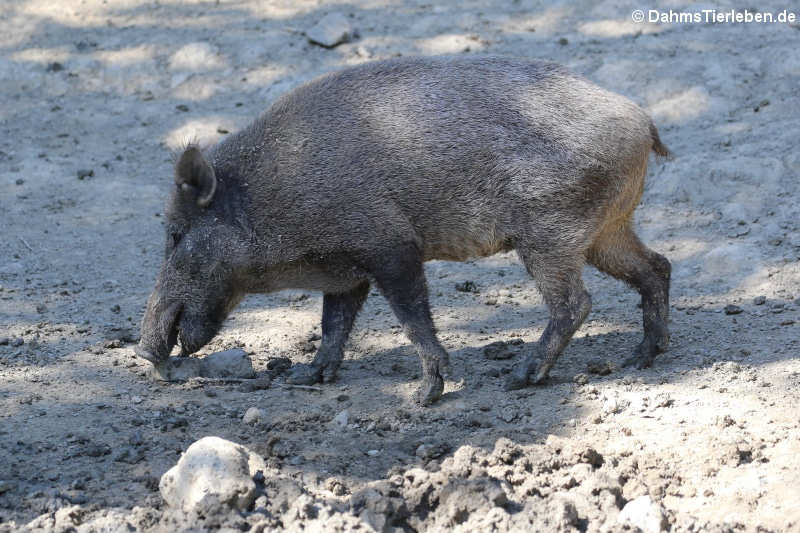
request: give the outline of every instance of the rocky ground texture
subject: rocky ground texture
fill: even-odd
[[[168,530],[234,528],[241,530],[384,531],[800,531],[800,173],[799,150],[800,24],[634,23],[633,9],[686,11],[743,9],[729,1],[701,4],[678,0],[645,6],[633,2],[455,1],[274,1],[4,0],[0,12],[0,370],[0,531]],[[293,291],[247,298],[201,355],[243,349],[256,378],[220,376],[205,359],[186,382],[164,382],[131,350],[163,250],[163,204],[172,180],[170,151],[189,139],[212,143],[249,122],[280,94],[310,78],[342,66],[401,54],[502,54],[553,59],[640,103],[652,114],[675,159],[653,163],[637,223],[644,240],[673,261],[672,346],[649,370],[619,368],[642,335],[637,295],[616,281],[586,270],[595,307],[544,385],[506,393],[503,378],[534,344],[548,317],[540,295],[513,253],[461,264],[431,261],[427,266],[434,315],[452,367],[442,401],[419,409],[410,398],[420,374],[418,361],[382,297],[372,293],[356,326],[337,383],[303,388],[285,383],[287,365],[310,360],[319,341],[320,294]],[[766,1],[757,10],[777,15],[792,4]]]

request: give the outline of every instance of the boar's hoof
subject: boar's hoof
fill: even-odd
[[[638,346],[632,356],[626,359],[623,363],[623,367],[635,366],[639,370],[651,367],[657,355],[663,351],[656,342],[652,342],[645,338]]]
[[[147,360],[156,365],[157,365],[166,361],[166,358],[159,358],[149,351],[137,344],[134,348],[134,352],[137,356]]]
[[[443,392],[444,386],[444,379],[440,376],[435,376],[425,380],[415,394],[415,400],[419,405],[424,406],[430,405],[440,398]]]
[[[322,382],[322,368],[314,365],[302,364],[297,364],[290,369],[286,379],[287,383],[297,385],[311,385]]]

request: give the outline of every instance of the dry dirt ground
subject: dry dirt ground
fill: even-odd
[[[638,496],[650,495],[655,528],[676,531],[800,531],[800,149],[800,26],[796,24],[633,23],[632,9],[731,9],[736,3],[544,1],[277,1],[2,0],[0,18],[0,530],[166,530],[206,528],[342,530],[479,530],[616,531],[621,507]],[[673,260],[672,347],[647,371],[618,367],[641,337],[638,296],[618,282],[586,269],[595,307],[544,385],[505,393],[503,377],[542,332],[547,316],[542,300],[513,253],[467,263],[432,262],[426,265],[435,319],[453,366],[443,399],[431,408],[417,408],[410,399],[419,375],[418,361],[382,297],[372,293],[357,323],[338,382],[311,390],[290,389],[279,372],[266,390],[222,382],[157,383],[145,376],[148,364],[132,354],[139,320],[162,254],[163,198],[172,181],[170,148],[190,138],[209,143],[246,124],[282,92],[321,73],[346,65],[397,55],[443,53],[502,54],[553,59],[638,102],[652,114],[676,159],[652,164],[637,224],[646,242]],[[157,481],[193,441],[212,434],[243,444],[264,456],[269,467],[261,499],[252,511],[191,516],[164,508]],[[203,354],[240,345],[263,374],[278,356],[307,363],[316,342],[322,295],[295,291],[247,298]],[[303,32],[331,11],[346,14],[359,35],[331,50],[310,44]],[[759,12],[779,13],[796,2],[759,2]],[[241,417],[250,406],[265,411],[260,423],[244,424]],[[520,342],[485,351],[487,344],[521,338]],[[470,293],[455,288],[468,280],[476,286]],[[331,421],[346,409],[346,425]]]

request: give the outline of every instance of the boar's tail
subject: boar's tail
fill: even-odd
[[[652,149],[657,155],[661,157],[670,159],[672,158],[672,154],[668,148],[662,142],[659,135],[655,125],[651,121],[650,126],[650,130],[651,138],[653,142]]]

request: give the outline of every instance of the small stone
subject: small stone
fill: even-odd
[[[265,390],[270,388],[272,381],[272,377],[267,374],[254,379],[250,379],[243,381],[239,387],[240,392],[252,392],[260,390]]]
[[[617,369],[616,365],[612,361],[595,360],[591,360],[587,365],[587,373],[603,376],[609,375]]]
[[[415,454],[418,458],[425,460],[437,459],[449,451],[450,447],[446,443],[440,442],[438,443],[434,443],[422,444],[417,447]]]
[[[48,72],[58,72],[64,70],[64,65],[59,62],[52,62],[47,65],[46,70]]]
[[[183,104],[179,104],[175,106],[176,109],[182,112],[188,112],[189,110],[189,109],[188,105]]]
[[[0,338],[0,346],[4,346],[9,345],[10,341],[11,342],[9,338],[5,337],[1,337],[3,338]]]
[[[507,423],[511,423],[518,418],[518,412],[513,406],[507,406],[500,410],[499,418],[503,421]]]
[[[478,288],[476,284],[472,281],[467,280],[462,283],[455,284],[455,289],[460,292],[474,293],[478,293]]]
[[[261,409],[254,407],[250,407],[245,413],[242,418],[242,423],[252,425],[257,424],[263,421],[265,417],[265,412]]]
[[[726,315],[735,315],[739,314],[743,312],[742,308],[736,305],[732,304],[729,304],[724,307],[724,311]]]
[[[110,310],[111,312],[116,314],[120,313],[121,309],[120,305],[116,304],[110,308]]]
[[[319,45],[326,48],[332,48],[338,45],[349,41],[353,35],[353,29],[347,17],[340,13],[329,13],[322,18],[312,27],[306,31],[306,36],[311,43]]]
[[[37,304],[36,309],[37,313],[42,314],[46,312],[47,311],[47,307],[45,304],[41,303],[39,304]]]
[[[277,358],[272,358],[268,360],[266,367],[272,374],[276,375],[280,374],[284,372],[292,366],[291,358],[285,357],[279,357]]]
[[[766,302],[766,296],[762,295],[759,295],[753,299],[753,304],[758,306],[759,305],[764,305]]]
[[[87,177],[93,177],[94,173],[93,169],[79,169],[77,172],[77,177],[79,180],[83,180]]]
[[[583,373],[576,374],[573,378],[574,383],[575,383],[579,385],[584,385],[588,383],[589,379],[587,375]]]
[[[568,39],[564,37],[560,38],[559,37],[558,43],[559,45],[564,46],[568,45],[569,43]]]
[[[100,457],[111,453],[111,449],[109,445],[101,443],[102,444],[94,443],[89,443],[82,449],[79,455],[91,457]]]
[[[340,412],[332,419],[331,424],[338,428],[343,429],[347,427],[349,420],[349,412],[345,409]]]
[[[21,178],[19,178],[15,180],[15,185],[19,186],[24,184],[25,182],[25,180]]]
[[[368,450],[366,453],[368,456],[373,457],[378,456],[380,453],[380,451],[376,449],[370,449],[372,450]]]
[[[650,496],[641,496],[627,503],[619,513],[617,519],[618,524],[622,525],[626,524],[630,524],[638,528],[645,533],[659,533],[666,530],[667,525],[667,521],[661,506],[651,500]]]
[[[789,326],[795,324],[795,320],[791,319],[787,319],[780,322],[781,327],[782,326]]]
[[[342,482],[335,478],[329,478],[326,482],[325,486],[327,490],[337,496],[343,496],[350,492]]]

